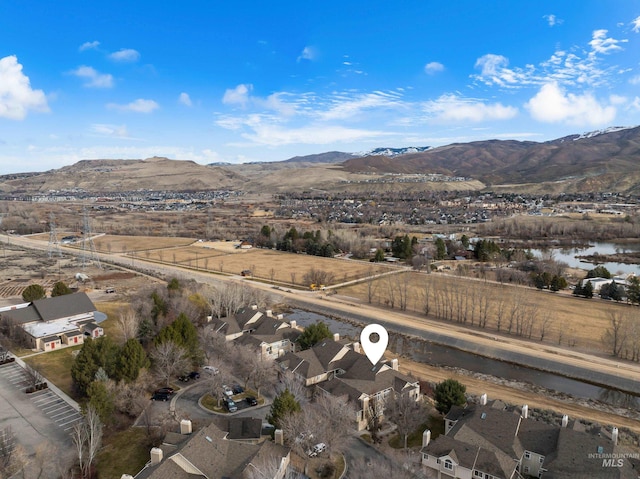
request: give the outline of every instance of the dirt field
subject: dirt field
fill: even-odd
[[[536,321],[532,329],[532,339],[539,339],[543,321],[547,321],[544,341],[554,344],[568,345],[576,349],[587,350],[604,351],[602,337],[609,325],[608,315],[612,311],[624,312],[637,311],[637,307],[594,298],[590,299],[573,297],[569,291],[558,293],[497,283],[478,281],[440,273],[425,274],[413,273],[404,273],[407,277],[407,310],[423,313],[425,289],[429,290],[431,304],[431,314],[434,314],[434,294],[451,295],[452,307],[472,308],[466,304],[467,299],[475,304],[476,325],[480,298],[487,302],[488,314],[486,330],[495,330],[499,308],[503,308],[502,332],[506,329],[507,319],[513,307],[527,308],[528,318],[535,317]],[[391,288],[397,288],[405,281],[396,276],[391,283],[388,279],[377,279],[372,286],[373,292],[372,305],[389,306]],[[367,282],[339,289],[339,294],[356,298],[360,302],[368,302],[369,285]],[[468,311],[467,325],[471,326],[471,309]],[[396,290],[396,310],[398,307],[398,294]]]

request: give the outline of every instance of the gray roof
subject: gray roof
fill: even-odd
[[[17,324],[21,325],[36,321],[40,321],[41,319],[36,309],[33,305],[29,305],[29,306],[22,308],[7,311],[2,313],[2,317],[10,319]]]
[[[262,430],[262,420],[258,418],[249,418],[237,417],[235,418],[231,418],[226,421],[222,428],[229,432],[227,438],[233,440],[255,440],[260,439]]]
[[[37,300],[32,303],[43,321],[49,321],[97,311],[95,307],[87,295],[82,292]]]

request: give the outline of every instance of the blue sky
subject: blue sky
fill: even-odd
[[[606,127],[640,125],[640,0],[522,1],[336,1],[332,0],[220,2],[216,0],[154,1],[61,1],[3,0],[0,4],[0,174],[58,168],[83,159],[168,157],[201,163],[285,160],[290,157],[334,150],[354,152],[377,147],[432,146],[486,139],[545,140]]]

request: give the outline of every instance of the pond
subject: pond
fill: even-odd
[[[539,258],[551,253],[554,260],[566,263],[573,268],[579,268],[587,270],[592,269],[597,265],[581,261],[577,256],[593,255],[597,253],[603,255],[628,252],[636,252],[640,251],[640,243],[623,243],[601,242],[596,242],[585,248],[560,248],[538,249],[531,249],[532,253]],[[636,264],[612,263],[597,263],[607,268],[613,274],[622,273],[627,274],[632,273],[640,276],[640,265]]]

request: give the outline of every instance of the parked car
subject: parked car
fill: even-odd
[[[236,403],[230,398],[225,398],[224,401],[224,405],[226,409],[230,412],[236,412],[238,409]]]
[[[210,375],[215,375],[219,374],[219,369],[216,367],[208,365],[206,365],[201,368]]]
[[[258,403],[256,398],[252,396],[247,396],[245,399],[246,403],[250,406],[256,406]]]
[[[157,392],[153,394],[151,398],[154,401],[168,401],[170,398],[170,394],[164,393],[159,393]]]
[[[233,394],[240,394],[244,392],[244,388],[237,384],[234,384],[232,387]]]
[[[157,394],[164,394],[171,395],[174,393],[174,389],[170,387],[165,387],[157,389],[154,393]]]
[[[195,380],[200,378],[200,374],[198,372],[194,371],[189,373],[189,378]]]
[[[317,444],[307,451],[308,456],[311,457],[315,457],[326,450],[326,444],[324,443],[319,443]]]
[[[234,395],[233,391],[229,386],[223,385],[222,387],[224,395],[228,397],[230,397]]]

